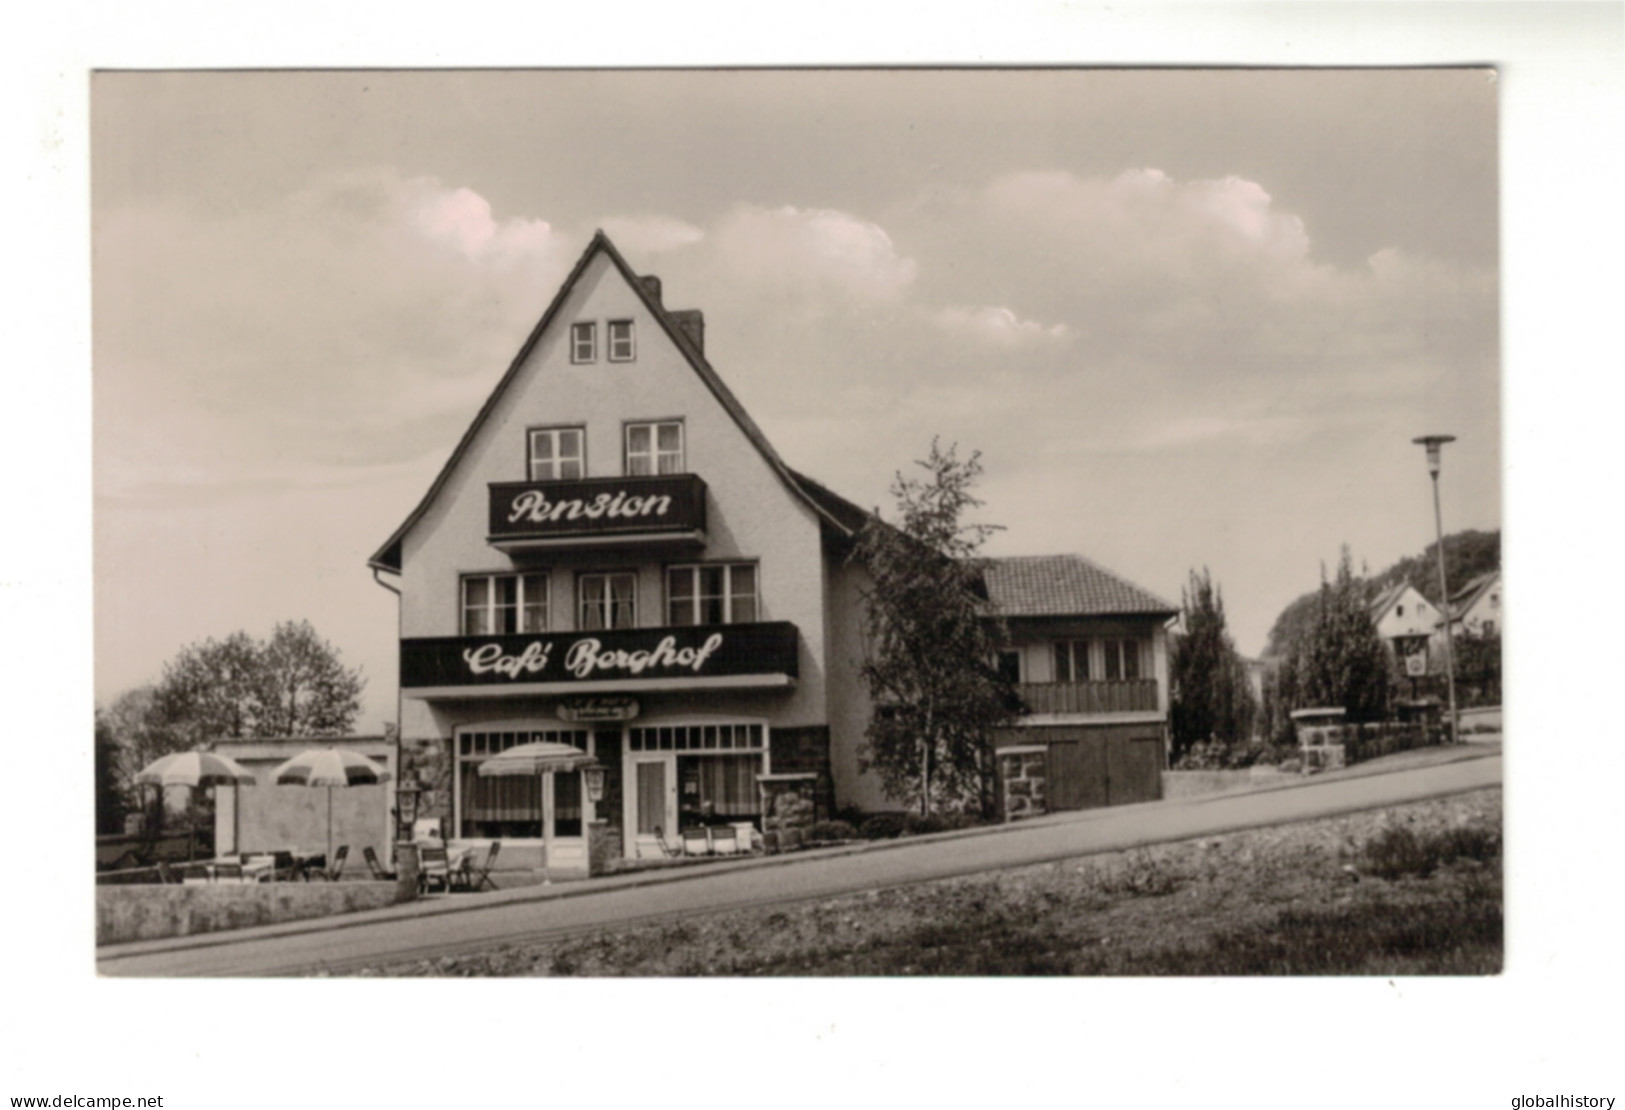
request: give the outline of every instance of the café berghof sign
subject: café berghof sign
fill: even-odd
[[[403,688],[547,684],[582,684],[618,680],[693,679],[756,675],[784,675],[793,679],[797,673],[797,632],[789,621],[733,625],[636,629],[556,634],[404,639],[401,643],[401,684]]]
[[[525,483],[491,483],[488,530],[492,540],[539,539],[631,533],[644,534],[701,532],[705,524],[705,484],[695,475],[663,475]]]

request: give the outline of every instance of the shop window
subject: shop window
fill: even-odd
[[[633,320],[610,320],[607,327],[608,360],[612,362],[629,362],[635,359],[635,342]]]
[[[1056,641],[1053,646],[1054,668],[1054,681],[1062,683],[1082,682],[1090,679],[1090,671],[1088,657],[1088,641],[1082,640],[1073,641]]]
[[[595,321],[573,323],[571,329],[571,362],[576,363],[592,363],[597,361],[597,326]]]
[[[678,626],[752,622],[758,620],[757,572],[755,564],[707,564],[669,567],[667,573],[668,624]]]
[[[683,473],[685,469],[683,425],[681,421],[662,421],[626,425],[625,458],[625,472],[630,476]]]
[[[584,429],[577,427],[530,430],[528,472],[530,481],[576,480],[584,477]]]
[[[540,839],[542,835],[542,779],[539,775],[480,777],[478,767],[486,758],[520,744],[536,742],[559,742],[588,751],[588,733],[584,730],[521,730],[494,732],[461,731],[457,736],[459,836],[501,839]],[[582,785],[579,771],[554,774],[554,836],[567,837],[581,836],[583,826]]]
[[[635,627],[635,597],[636,577],[632,572],[582,574],[578,576],[579,605],[578,630],[585,631],[631,628]]]
[[[470,575],[462,577],[461,634],[465,636],[501,635],[546,631],[549,624],[548,597],[549,576],[544,573]]]
[[[762,724],[720,724],[683,726],[637,727],[628,730],[629,751],[638,752],[677,751],[681,752],[759,750],[764,747],[764,733]]]

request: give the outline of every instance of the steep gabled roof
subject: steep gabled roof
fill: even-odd
[[[1134,615],[1169,617],[1179,613],[1177,607],[1078,554],[1010,557],[990,560],[984,575],[990,599],[1002,617],[1038,617]]]
[[[1453,595],[1450,608],[1452,619],[1458,619],[1469,611],[1487,591],[1499,581],[1500,570],[1493,570],[1475,577]]]
[[[655,320],[789,490],[812,508],[825,527],[845,537],[855,533],[852,513],[835,507],[835,502],[854,510],[855,506],[791,471],[685,331],[679,327],[630,267],[602,230],[598,230],[536,325],[416,508],[369,560],[367,565],[393,574],[400,572],[404,536],[427,512],[477,435],[550,325],[594,256],[601,252],[609,258]]]
[[[1388,610],[1409,587],[1409,582],[1401,581],[1381,591],[1369,605],[1369,612],[1374,620],[1380,620]]]

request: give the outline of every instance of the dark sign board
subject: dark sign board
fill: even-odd
[[[703,531],[705,526],[705,484],[697,475],[666,475],[566,481],[490,483],[489,536],[494,540]]]
[[[789,622],[760,623],[546,634],[402,639],[400,684],[404,689],[601,682],[617,680],[705,679],[726,676],[779,675],[797,676],[797,629]]]

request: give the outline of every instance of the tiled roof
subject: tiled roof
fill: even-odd
[[[1377,595],[1369,605],[1369,610],[1373,617],[1379,619],[1407,588],[1409,584],[1403,580],[1390,586]]]
[[[1174,615],[1178,607],[1081,556],[1068,554],[1060,555],[1008,557],[991,560],[985,577],[991,601],[1005,617],[1084,615]]]

